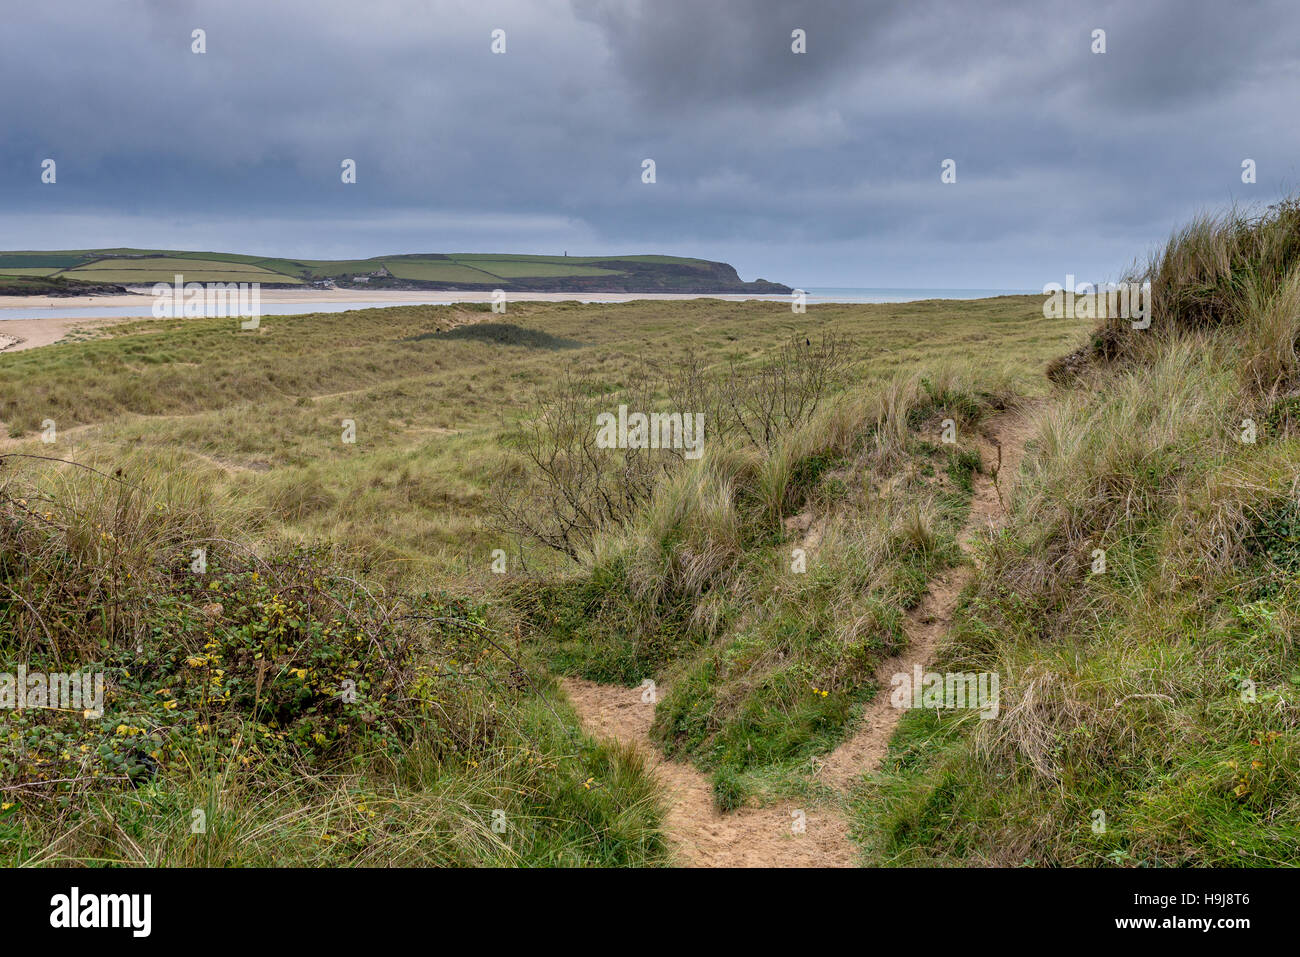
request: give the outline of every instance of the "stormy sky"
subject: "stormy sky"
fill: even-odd
[[[1036,289],[1065,277],[1113,279],[1190,214],[1235,202],[1267,204],[1297,187],[1300,138],[1300,3],[1239,0],[982,0],[975,2],[792,0],[62,0],[51,4],[4,0],[0,47],[0,249],[167,247],[332,259],[403,252],[668,253],[726,260],[742,273],[797,285]],[[356,160],[357,183],[341,183],[342,160]],[[46,158],[57,162],[57,183],[40,182]],[[956,183],[940,182],[943,160],[956,161]],[[807,53],[791,52],[794,29],[805,30]],[[1255,160],[1257,183],[1242,183],[1244,159]],[[206,31],[206,53],[191,52],[196,28]],[[656,183],[641,182],[645,158],[656,163]],[[506,53],[490,50],[495,29],[505,30]],[[1092,53],[1096,29],[1105,29],[1106,53]]]

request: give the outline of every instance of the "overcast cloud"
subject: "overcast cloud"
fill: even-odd
[[[1188,215],[1234,202],[1265,204],[1296,188],[1300,137],[1300,4],[1190,0],[1002,2],[677,0],[364,0],[67,0],[45,5],[6,0],[0,42],[0,248],[29,249],[116,246],[176,247],[324,258],[411,252],[673,253],[731,261],[743,275],[803,285],[1035,288],[1064,277],[1113,278]],[[340,162],[357,160],[358,184],[340,183]],[[57,184],[39,181],[44,158],[57,160]],[[794,28],[807,31],[807,54],[790,52]],[[490,33],[506,30],[507,53],[492,55]],[[1241,162],[1256,160],[1258,183],[1242,184]],[[657,183],[641,183],[641,161],[656,160]],[[957,162],[957,183],[939,181],[946,157]],[[190,52],[195,28],[206,30],[207,53]],[[1106,30],[1107,53],[1090,52],[1096,28]]]

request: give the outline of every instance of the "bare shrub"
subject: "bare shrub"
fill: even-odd
[[[759,448],[770,449],[785,435],[810,421],[827,397],[841,384],[851,360],[847,340],[828,334],[815,343],[806,337],[794,336],[785,343],[774,358],[753,368],[746,368],[734,362],[718,385],[718,434],[737,433]]]
[[[684,449],[601,448],[597,444],[597,415],[626,404],[630,410],[647,412],[665,407],[685,415],[703,414],[708,441],[752,446],[769,454],[782,439],[807,425],[842,381],[850,360],[846,340],[827,335],[816,343],[802,336],[790,339],[774,358],[747,368],[734,363],[724,370],[711,370],[695,356],[684,356],[666,370],[647,365],[638,366],[625,388],[616,392],[586,377],[567,374],[555,387],[540,394],[534,406],[507,437],[522,467],[505,469],[493,490],[492,507],[499,529],[539,542],[576,560],[589,551],[598,532],[624,524],[646,502],[662,479],[677,470],[685,458]]]
[[[661,476],[673,470],[683,459],[682,449],[601,448],[597,444],[596,415],[616,409],[621,402],[635,409],[649,409],[653,395],[648,374],[636,376],[629,390],[615,395],[588,378],[567,373],[555,387],[541,394],[531,414],[525,416],[506,440],[522,458],[525,469],[508,471],[494,487],[492,505],[500,529],[532,539],[575,559],[590,549],[593,537],[601,530],[625,522],[639,504],[647,500]]]

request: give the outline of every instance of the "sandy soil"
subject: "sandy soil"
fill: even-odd
[[[857,859],[844,817],[833,808],[803,809],[790,802],[759,808],[747,807],[722,815],[714,809],[709,779],[686,763],[665,760],[648,736],[655,705],[641,702],[641,689],[599,684],[572,678],[560,681],[588,732],[638,747],[648,756],[670,803],[665,824],[678,865],[702,867],[851,867]],[[987,425],[979,446],[985,469],[976,478],[971,511],[958,541],[969,556],[975,540],[1003,521],[1010,477],[1016,475],[1031,428],[1025,412],[997,415]],[[960,593],[973,572],[968,563],[948,571],[933,581],[919,605],[908,616],[909,645],[903,653],[881,664],[876,676],[888,690],[890,676],[919,664],[926,669],[949,626]],[[903,712],[889,705],[889,694],[883,693],[866,708],[856,732],[825,759],[818,772],[820,781],[845,792],[858,778],[878,768]],[[815,521],[799,527],[808,546],[815,548],[822,532]],[[805,811],[805,832],[792,832],[793,811]]]

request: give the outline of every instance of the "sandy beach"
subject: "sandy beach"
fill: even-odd
[[[15,352],[50,345],[59,341],[76,328],[89,328],[127,320],[116,319],[48,318],[44,319],[18,319],[0,323],[0,352]]]

